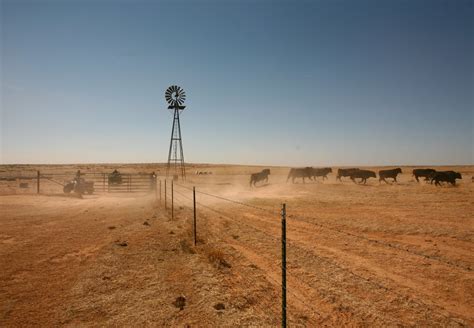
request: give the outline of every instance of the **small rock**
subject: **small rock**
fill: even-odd
[[[125,241],[119,242],[121,241],[116,241],[116,243],[115,241],[116,245],[123,247],[129,246],[127,245],[129,244]]]
[[[148,226],[149,226],[151,225],[147,222],[149,221],[145,221],[143,224],[143,225]]]
[[[175,234],[174,231],[170,231],[169,234],[174,235]]]
[[[108,229],[111,230],[116,229],[116,227],[114,226],[109,226]]]
[[[218,303],[214,305],[214,308],[217,310],[223,310],[225,309],[225,305],[222,303]]]
[[[183,310],[185,306],[186,300],[187,299],[183,296],[180,296],[176,298],[176,299],[173,303],[173,305],[181,310]]]

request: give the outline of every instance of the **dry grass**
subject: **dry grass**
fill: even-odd
[[[63,197],[55,186],[45,186],[45,195],[19,195],[28,191],[17,187],[17,182],[0,181],[0,193],[18,195],[0,197],[0,286],[0,326],[59,325],[82,326],[275,326],[279,324],[280,276],[280,219],[278,215],[227,202],[198,193],[198,202],[216,209],[219,214],[198,205],[198,247],[193,246],[191,202],[176,196],[175,220],[169,220],[169,213],[158,206],[153,195],[95,195],[82,198]],[[289,320],[292,326],[474,326],[474,239],[473,166],[437,168],[461,171],[464,177],[457,187],[438,187],[413,181],[410,167],[404,167],[399,184],[385,185],[371,178],[366,186],[356,185],[349,181],[336,182],[333,174],[326,182],[286,184],[287,168],[273,168],[268,185],[252,188],[248,187],[248,174],[262,168],[239,166],[195,166],[188,171],[200,170],[213,171],[213,176],[188,176],[188,186],[196,185],[199,190],[278,212],[283,201],[287,203]],[[135,172],[159,171],[159,166],[126,166],[122,171]],[[76,171],[76,166],[56,167],[44,165],[43,171]],[[81,170],[113,170],[114,166],[86,165]],[[187,299],[182,312],[172,304],[180,295]],[[6,171],[36,169],[36,167],[4,167]],[[126,247],[115,246],[116,240],[128,242]],[[190,196],[189,189],[176,189]]]

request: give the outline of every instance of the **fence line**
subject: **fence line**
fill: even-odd
[[[280,212],[264,208],[238,201],[227,198],[221,196],[215,195],[201,191],[196,190],[196,194],[197,193],[211,197],[222,200],[232,203],[244,206],[262,211],[272,213],[270,214],[280,215]],[[181,187],[192,191],[192,189],[186,186],[179,184],[175,184]]]
[[[333,231],[353,237],[368,241],[374,243],[394,249],[404,251],[423,258],[428,259],[439,262],[445,264],[449,266],[456,267],[468,272],[472,271],[471,266],[465,266],[461,265],[425,254],[421,252],[403,248],[395,244],[375,239],[370,238],[365,236],[356,234],[332,227],[315,222],[312,220],[318,220],[317,218],[304,216],[290,215],[288,216],[294,219],[301,220],[309,224],[313,225],[329,230]],[[310,220],[309,222],[303,220]]]
[[[425,307],[429,307],[431,306],[422,301],[418,301],[415,299],[402,294],[377,282],[365,277],[358,274],[354,272],[349,269],[345,268],[326,258],[321,256],[317,256],[323,261],[337,268],[342,271],[347,273],[376,287],[392,293],[403,299],[403,298],[407,298],[412,302],[420,306]],[[217,214],[240,225],[242,225],[262,233],[274,240],[277,240],[277,238],[270,235],[266,232],[254,226],[246,224],[240,221],[231,218],[225,214],[207,205],[200,203],[198,204]],[[450,320],[454,321],[458,323],[463,323],[450,316],[440,313],[440,315]],[[271,263],[272,260],[267,257],[261,255],[259,256]],[[433,305],[436,307],[445,311],[449,313],[446,309],[438,305]],[[301,247],[296,246],[294,242],[290,240],[289,243],[291,245],[295,245],[296,249]],[[277,269],[283,269],[280,264]],[[300,299],[299,300],[301,302],[305,302]],[[322,315],[316,311],[318,315]],[[296,296],[295,293],[291,295]],[[278,265],[273,265],[276,267]]]
[[[464,322],[460,321],[450,315],[448,310],[438,305],[434,304],[430,305],[420,300],[419,301],[385,286],[382,284],[360,275],[349,269],[343,267],[324,257],[317,256],[323,261],[337,268],[342,271],[347,273],[376,287],[392,293],[401,298],[425,308],[438,308],[449,314],[438,312],[440,316],[460,324],[464,324]],[[331,227],[315,222],[304,221],[326,229],[334,231],[381,245],[408,252],[414,255],[420,256],[427,259],[438,261],[445,264],[463,269],[467,271],[471,271],[470,267],[465,267],[451,262],[438,259],[420,252],[411,251],[408,249],[404,249],[397,245],[355,234],[346,231]],[[196,193],[221,200],[272,214],[280,214],[274,211],[220,196],[200,191],[178,184],[175,185],[191,191],[195,190]],[[272,240],[278,240],[276,238],[265,231],[254,226],[242,222],[230,217],[222,212],[200,202],[196,202],[199,206],[219,215],[223,218],[257,231],[264,234]],[[322,316],[319,312],[313,310],[313,307],[307,304],[294,293],[287,291],[299,301],[310,309],[315,314]],[[319,220],[315,218],[295,215],[290,215],[287,217],[298,220]],[[182,197],[193,202],[193,199],[178,191],[174,190]],[[272,260],[259,254],[260,257],[272,264]],[[282,270],[282,275],[286,275],[285,267],[279,266]],[[272,278],[266,275],[264,276],[278,285],[278,283]],[[282,325],[287,322],[282,318]],[[290,244],[292,245],[295,243],[291,241]],[[284,286],[282,286],[282,291],[284,290]],[[230,247],[234,248],[230,243]]]
[[[279,239],[256,227],[242,222],[234,219],[220,211],[213,208],[205,204],[196,201],[196,205],[197,204],[211,212],[215,213],[219,215],[223,218],[231,221],[237,224],[260,232],[264,234],[272,240],[280,243]],[[304,300],[295,293],[290,290],[286,290],[289,294],[310,310],[312,316],[323,316]],[[274,260],[259,254],[260,257],[268,262],[273,267],[286,272],[286,268],[280,264],[273,264]],[[266,274],[265,278],[277,285],[281,283],[267,275]],[[192,200],[191,198],[178,191],[175,188],[174,192],[177,192],[182,197],[188,200]],[[231,244],[229,246],[235,249]],[[189,190],[191,188],[185,188]]]
[[[0,181],[7,181],[9,188],[22,188],[29,189],[25,192],[34,192],[38,193],[43,192],[56,192],[60,190],[58,186],[53,187],[53,184],[63,187],[76,178],[77,172],[66,172],[64,173],[35,171],[26,173],[22,172],[18,172],[4,173],[0,174]],[[93,182],[94,192],[148,192],[153,191],[156,187],[156,177],[151,174],[139,173],[120,173],[121,182],[117,183],[109,183],[110,173],[102,172],[81,172],[80,175],[88,182]],[[22,181],[31,181],[31,185],[22,183]],[[36,183],[36,188],[33,187]],[[60,192],[63,192],[62,187]]]
[[[310,220],[310,222],[304,221],[306,222],[320,227],[326,229],[330,230],[350,236],[395,249],[408,252],[414,255],[419,256],[431,260],[440,262],[450,266],[456,267],[465,271],[471,272],[472,270],[471,266],[466,266],[447,261],[437,257],[425,254],[425,253],[408,249],[401,246],[383,241],[370,238],[360,235],[352,233],[315,222],[314,221],[319,219],[312,217],[294,215],[290,215],[287,217],[302,220]],[[223,197],[200,191],[195,191],[201,194],[219,199],[236,204],[275,214],[278,213],[271,210],[248,204],[243,202],[233,200]],[[191,188],[181,185],[178,186],[188,189]]]

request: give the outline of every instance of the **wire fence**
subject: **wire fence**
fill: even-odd
[[[238,253],[242,253],[242,246],[237,244],[232,236],[226,236],[225,232],[230,232],[232,228],[223,231],[216,228],[217,223],[232,223],[231,227],[239,227],[239,231],[245,230],[250,235],[258,236],[259,244],[262,248],[271,249],[271,257],[258,250],[253,250],[259,263],[265,263],[263,270],[265,279],[275,288],[282,286],[282,306],[281,310],[282,326],[286,326],[286,310],[299,312],[295,307],[296,303],[308,313],[313,324],[319,324],[327,319],[328,315],[323,315],[305,295],[305,291],[293,289],[292,281],[298,278],[288,274],[288,267],[292,268],[292,260],[286,265],[286,247],[299,250],[300,246],[297,240],[287,239],[286,234],[286,225],[283,219],[283,213],[272,208],[267,208],[203,191],[180,183],[171,182],[172,195],[167,196],[165,191],[165,203],[168,196],[172,199],[171,212],[175,211],[173,207],[177,203],[182,210],[193,212],[194,222],[193,227],[195,245],[197,241],[195,235],[205,234],[214,234],[218,241],[234,249]],[[322,262],[345,275],[392,294],[399,299],[426,309],[434,309],[437,315],[449,321],[461,325],[465,324],[464,320],[455,317],[446,309],[440,305],[430,304],[392,288],[371,278],[366,277],[345,266],[339,264],[333,259],[324,256],[313,250],[313,254]],[[304,221],[320,228],[325,229],[360,240],[393,250],[405,252],[425,260],[436,261],[440,264],[466,271],[471,271],[470,266],[465,266],[437,257],[404,247],[395,243],[376,239],[351,232],[318,222],[318,218],[296,215],[288,215],[290,222]],[[221,208],[222,201],[238,208],[246,208],[252,212],[258,213],[255,217],[260,218],[249,223],[249,220],[244,220],[245,214],[228,213],[229,207]],[[279,222],[282,217],[282,235],[279,239],[277,232],[280,228]],[[281,281],[275,280],[275,272],[281,272]],[[214,232],[202,227],[207,225],[215,228]],[[294,302],[287,308],[286,301],[286,294],[290,302]],[[278,244],[282,246],[281,256],[278,255]],[[246,282],[250,289],[253,286],[252,282]],[[264,304],[274,304],[267,300],[263,300]],[[310,233],[300,229],[299,233]],[[309,283],[305,287],[314,288]],[[290,285],[286,288],[287,278]],[[196,216],[198,216],[198,223],[196,226]],[[160,189],[160,204],[161,202],[161,187]],[[263,309],[263,314],[269,313]],[[290,230],[295,228],[290,225]],[[302,284],[301,279],[297,283]],[[215,200],[210,204],[211,199]],[[295,315],[291,316],[295,320]]]
[[[80,192],[86,191],[88,193],[147,193],[156,190],[158,181],[156,175],[152,172],[123,173],[103,172],[82,172],[78,171],[74,172],[54,172],[28,171],[26,172],[12,172],[0,174],[0,187],[3,192],[12,193],[47,193]],[[88,188],[76,188],[79,184]],[[79,177],[79,182],[75,184]]]

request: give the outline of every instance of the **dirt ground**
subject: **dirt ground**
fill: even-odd
[[[288,321],[290,326],[312,327],[323,326],[388,326],[462,327],[474,325],[474,183],[470,180],[474,173],[474,166],[435,168],[439,170],[453,169],[464,174],[457,187],[436,187],[425,182],[417,183],[411,176],[412,167],[404,167],[398,183],[380,185],[377,179],[370,179],[367,185],[357,185],[347,179],[341,183],[336,181],[334,171],[326,181],[286,183],[288,168],[272,167],[269,182],[252,189],[248,185],[248,174],[263,169],[259,167],[219,165],[196,165],[189,168],[187,182],[174,184],[173,218],[168,184],[166,210],[162,185],[161,202],[158,194],[97,194],[80,197],[63,194],[60,189],[47,189],[37,196],[34,189],[16,189],[14,180],[0,184],[0,326],[153,326],[192,327],[281,326],[281,219],[279,214],[282,202],[287,205],[287,277]],[[164,172],[163,166],[148,165],[26,166],[0,166],[2,174],[45,172],[108,171],[118,166],[122,172]],[[196,186],[198,244],[194,246],[192,228],[192,186]],[[209,175],[195,175],[196,171],[213,172]]]

